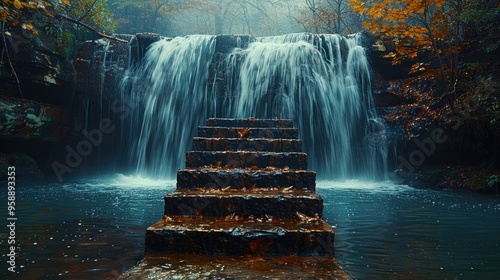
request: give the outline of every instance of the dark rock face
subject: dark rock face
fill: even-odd
[[[374,102],[377,107],[390,107],[403,105],[405,103],[403,99],[400,97],[392,93],[384,91],[380,92],[374,92],[373,96]]]
[[[7,166],[14,166],[16,169],[16,175],[20,178],[37,179],[43,176],[37,163],[46,163],[49,155],[49,148],[57,143],[68,134],[68,124],[67,111],[60,107],[24,99],[2,96],[0,96],[0,166],[3,170],[7,170]],[[0,174],[0,179],[7,174],[6,173]],[[44,170],[44,165],[40,167]]]
[[[32,100],[62,106],[67,106],[71,100],[75,82],[76,73],[71,60],[58,52],[51,46],[40,40],[40,38],[26,31],[20,29],[11,31],[11,36],[6,36],[10,56],[19,80],[22,93],[22,97]],[[1,95],[17,96],[21,96],[17,89],[11,73],[1,76],[2,83],[6,83],[11,84],[11,92],[5,91]],[[2,43],[0,51],[4,52]]]
[[[109,109],[115,100],[122,100],[118,88],[126,70],[131,64],[139,63],[149,45],[161,38],[158,34],[117,35],[117,37],[130,43],[104,39],[92,40],[81,42],[76,41],[69,31],[60,31],[55,35],[40,27],[41,35],[36,35],[19,27],[9,29],[9,33],[5,36],[8,50],[4,50],[4,43],[0,44],[3,64],[0,74],[0,142],[4,151],[8,152],[13,149],[30,154],[54,149],[54,154],[58,154],[60,144],[74,141],[85,123],[90,127],[95,127],[104,118],[116,118]],[[8,62],[7,53],[19,80],[18,84]],[[46,155],[35,155],[34,158],[45,158],[43,165],[49,164]],[[42,166],[42,170],[50,170],[46,166]],[[18,145],[14,146],[12,141],[18,141]]]
[[[31,180],[36,179],[40,179],[44,177],[38,166],[36,162],[28,155],[24,153],[18,152],[12,152],[4,153],[0,152],[0,168],[3,172],[0,173],[0,180],[7,180],[8,176],[7,170],[10,171],[9,167],[14,167],[15,176],[16,180],[22,180],[27,178]]]
[[[392,59],[389,57],[387,57],[391,52],[395,50],[395,47],[384,43],[381,39],[375,38],[370,35],[365,33],[364,40],[364,44],[368,51],[367,50],[372,67],[378,76],[385,80],[394,80],[410,78],[416,74],[410,75],[411,66],[417,61],[404,60],[398,65],[392,65]]]
[[[74,54],[73,40],[70,34],[62,29],[56,23],[50,26],[57,29],[57,33],[51,33],[35,14],[33,21],[41,34],[37,35],[18,26],[10,27],[3,37],[5,41],[0,44],[1,59],[3,63],[0,69],[0,151],[3,155],[4,161],[16,167],[17,175],[30,179],[35,179],[42,176],[40,169],[44,170],[49,159],[52,147],[69,135],[70,123],[68,116],[68,110],[71,106],[76,84],[76,72],[73,66],[72,58]]]
[[[66,110],[56,106],[35,102],[30,100],[4,97],[0,96],[0,140],[5,141],[36,141],[50,143],[54,143],[68,132],[67,115]]]
[[[220,34],[222,35],[217,35],[216,40],[215,52],[218,53],[229,53],[235,48],[244,48],[248,47],[249,44],[255,41],[255,37],[248,35],[230,35]]]

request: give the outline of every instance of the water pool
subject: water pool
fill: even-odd
[[[460,192],[416,189],[387,182],[371,182],[355,181],[337,182],[319,181],[317,190],[324,198],[324,216],[336,229],[335,258],[354,279],[499,279],[500,273],[500,197]],[[163,195],[175,188],[175,181],[153,180],[116,174],[97,178],[84,178],[70,182],[37,184],[17,183],[16,204],[16,237],[17,251],[16,262],[17,274],[10,273],[4,268],[0,273],[1,279],[113,279],[138,262],[143,256],[145,228],[162,217],[163,207]],[[3,249],[2,256],[6,260],[7,250],[7,230],[2,230],[0,241]],[[7,200],[7,192],[1,192],[0,198],[3,202]],[[6,210],[1,216],[6,222]]]

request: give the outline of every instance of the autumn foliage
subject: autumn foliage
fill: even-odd
[[[407,136],[414,136],[410,128],[429,125],[436,122],[449,123],[455,129],[459,123],[448,121],[459,119],[463,124],[470,121],[492,125],[498,123],[500,115],[500,103],[498,78],[500,66],[498,62],[498,56],[500,32],[498,25],[500,6],[497,0],[389,0],[375,1],[350,0],[349,5],[365,18],[363,27],[381,41],[389,49],[386,58],[391,60],[393,65],[398,65],[403,61],[412,63],[411,73],[419,76],[411,80],[398,82],[398,94],[406,100],[408,105],[404,105],[403,111],[396,114],[389,114],[389,121],[398,121],[404,125]],[[420,87],[425,86],[425,91]]]
[[[39,35],[39,26],[37,27],[33,19],[33,15],[38,12],[46,16],[44,24],[53,20],[57,14],[73,18],[76,20],[94,27],[101,31],[110,32],[114,29],[114,24],[111,14],[107,8],[106,1],[92,0],[78,0],[74,1],[66,0],[56,0],[52,1],[48,0],[31,1],[11,0],[2,0],[2,6],[0,9],[0,18],[3,28],[8,29],[8,27],[15,27],[20,25],[24,29],[30,31],[35,35]],[[7,28],[3,25],[7,24]]]
[[[455,1],[435,0],[387,0],[369,3],[359,0],[352,0],[350,4],[354,10],[368,17],[362,26],[373,34],[380,34],[383,39],[395,46],[395,50],[386,55],[391,58],[394,65],[400,64],[401,60],[413,59],[431,52],[438,67],[431,67],[431,59],[418,60],[412,67],[412,72],[424,72],[429,76],[433,76],[452,85],[457,79],[458,56],[464,43],[460,35],[460,11],[450,3]]]

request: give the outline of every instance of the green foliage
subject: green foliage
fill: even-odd
[[[489,188],[493,188],[495,185],[500,184],[500,176],[496,175],[491,175],[487,180],[487,185]]]
[[[472,185],[472,189],[477,192],[486,191],[486,192],[497,191],[500,186],[500,177],[498,174],[494,174],[493,175],[491,171],[484,170],[482,170],[478,172],[477,173],[472,180],[471,185]]]
[[[109,10],[108,5],[106,0],[72,0],[70,5],[61,5],[57,7],[59,13],[63,14],[72,18],[83,22],[93,27],[100,32],[109,33],[113,32],[116,27],[115,21],[113,20],[113,16]]]
[[[20,26],[24,29],[30,31],[36,35],[41,31],[37,28],[41,26],[40,22],[47,22],[50,24],[49,29],[44,28],[49,36],[62,32],[52,28],[60,28],[55,26],[54,19],[55,14],[60,14],[73,18],[89,25],[102,32],[111,32],[115,29],[115,24],[111,13],[108,8],[106,0],[48,0],[31,1],[9,0],[2,0],[2,8],[0,8],[0,20],[8,24],[6,29],[14,27]],[[44,15],[44,19],[39,18]],[[39,24],[35,24],[37,20]],[[34,19],[36,17],[39,19]]]
[[[171,15],[174,11],[179,11],[182,7],[184,1],[168,0],[110,0],[110,6],[112,7],[116,21],[117,30],[120,32],[127,33],[154,32],[159,33],[170,26]]]

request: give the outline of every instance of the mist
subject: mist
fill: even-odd
[[[152,32],[171,37],[175,36],[193,34],[249,34],[257,37],[264,36],[279,35],[289,33],[312,31],[299,22],[304,20],[308,7],[305,0],[199,0],[150,0],[144,1],[132,0],[128,1],[116,0],[109,0],[108,4],[117,24],[116,33],[129,33]]]

